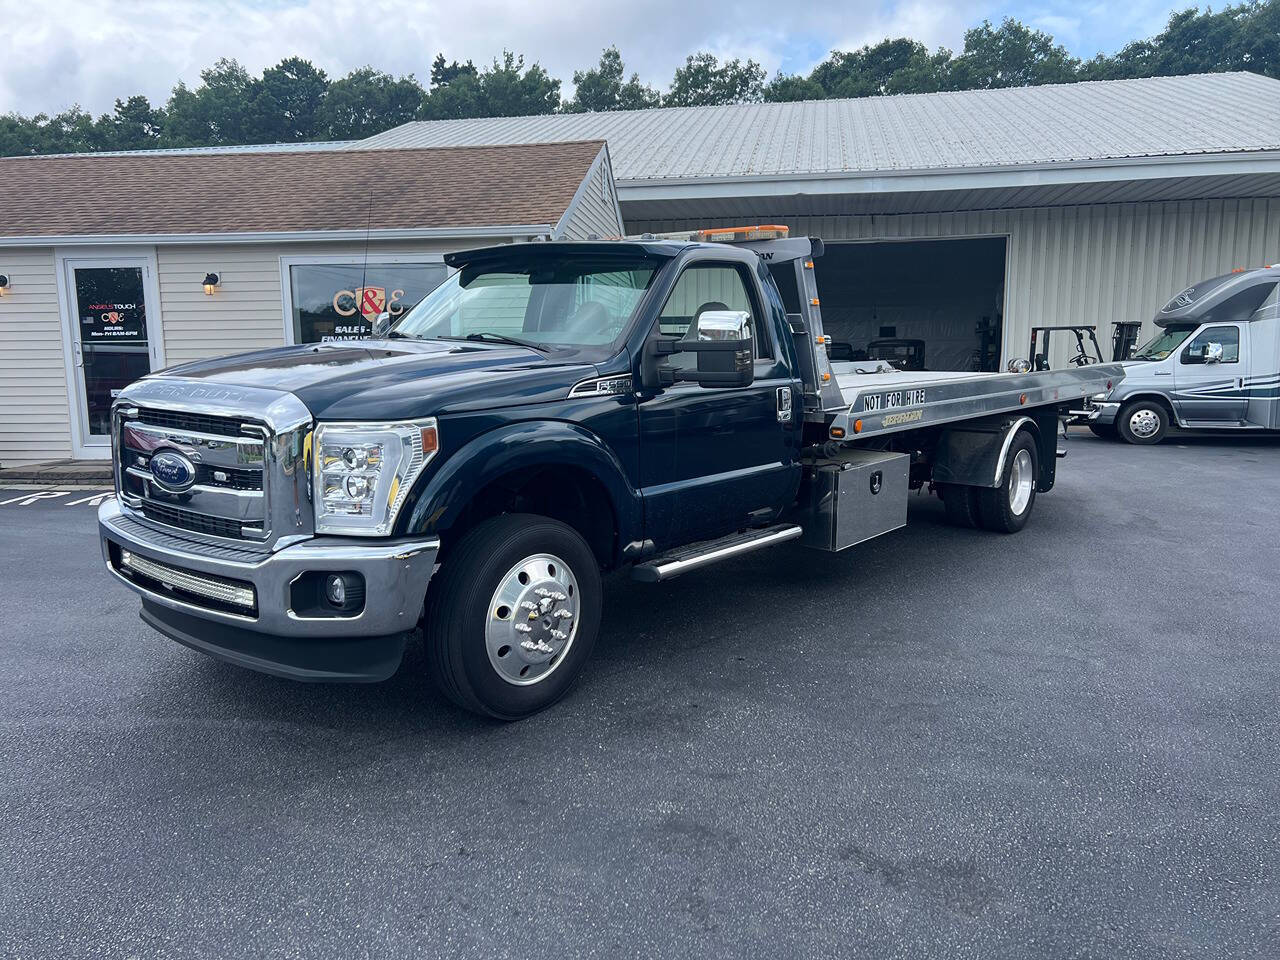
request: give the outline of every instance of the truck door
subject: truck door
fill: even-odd
[[[1247,368],[1247,324],[1215,324],[1202,329],[1181,349],[1174,373],[1175,388],[1173,399],[1180,418],[1186,423],[1238,423],[1245,419],[1248,402],[1243,383]]]
[[[754,278],[745,263],[699,260],[685,267],[667,298],[651,336],[684,337],[701,313],[711,310],[745,310],[750,313],[755,354],[753,383],[748,387],[712,388],[682,382],[638,395],[640,427],[640,469],[645,506],[646,536],[660,548],[724,534],[744,525],[753,511],[783,505],[792,499],[799,481],[798,451],[803,410],[801,393]],[[677,353],[669,359],[674,367],[697,367],[695,353]]]

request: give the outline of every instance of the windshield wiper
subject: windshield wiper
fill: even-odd
[[[404,333],[397,330],[392,330],[386,335],[386,339],[419,339],[421,338],[414,335]]]
[[[440,336],[435,339],[461,341],[505,343],[533,349],[542,353],[550,353],[550,349],[546,345],[502,334],[486,331],[480,331],[461,336]]]

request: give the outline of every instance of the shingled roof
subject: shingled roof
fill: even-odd
[[[411,231],[460,232],[497,227],[550,227],[558,222],[604,147],[601,140],[536,144],[431,148],[244,153],[21,157],[0,159],[0,239],[82,236],[151,236],[277,234]]]

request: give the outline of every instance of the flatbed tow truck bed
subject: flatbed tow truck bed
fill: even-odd
[[[875,365],[864,362],[836,362],[831,364],[832,378],[843,400],[838,406],[826,406],[823,413],[830,417],[829,435],[832,440],[843,441],[1029,409],[1048,404],[1073,402],[1107,390],[1124,375],[1120,364],[1100,364],[1062,370],[1021,373],[979,373],[965,372],[876,370]]]

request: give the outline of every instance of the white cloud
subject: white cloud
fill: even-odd
[[[806,70],[833,48],[847,49],[890,36],[912,36],[929,45],[959,47],[964,29],[984,18],[1020,12],[996,0],[964,0],[947,6],[921,0],[858,0],[785,9],[764,0],[713,3],[667,0],[622,4],[587,3],[582,0],[476,0],[467,4],[434,0],[52,0],[0,0],[0,112],[56,112],[75,102],[96,113],[110,109],[114,98],[141,92],[161,104],[177,80],[198,84],[200,70],[220,57],[236,57],[254,73],[296,53],[337,77],[365,63],[396,74],[413,72],[425,83],[434,53],[486,63],[507,47],[543,64],[570,92],[572,72],[594,63],[603,47],[616,43],[629,66],[650,83],[663,88],[687,54],[704,48],[724,57],[752,57],[769,69]],[[1078,16],[1080,7],[1053,0],[1025,12],[1025,19]],[[1158,4],[1139,0],[1126,17],[1130,25],[1150,21]]]

